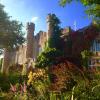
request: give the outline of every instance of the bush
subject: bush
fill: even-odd
[[[30,72],[28,76],[28,80],[27,83],[28,87],[28,91],[31,95],[32,93],[33,99],[31,100],[35,99],[33,100],[49,100],[48,96],[49,94],[48,86],[50,83],[49,82],[48,73],[47,75],[47,70],[41,69],[37,69],[37,68],[33,71],[35,72]]]
[[[17,73],[18,74],[15,73],[13,74],[9,74],[11,75],[6,76],[2,74],[0,74],[0,87],[2,91],[8,91],[10,88],[10,82],[12,84],[21,83],[26,79],[22,78],[22,76]]]
[[[87,69],[89,67],[88,64],[90,57],[93,55],[92,52],[88,51],[89,50],[85,50],[81,52],[82,60],[82,65],[86,67]]]
[[[77,84],[79,80],[77,79],[84,79],[82,68],[81,70],[80,67],[79,67],[73,63],[69,62],[67,59],[61,58],[63,59],[59,58],[62,62],[59,62],[59,64],[51,66],[49,69],[50,80],[52,84],[51,83],[50,89],[53,91],[70,91],[73,87],[73,86]]]
[[[38,67],[43,68],[51,66],[57,63],[56,57],[57,58],[63,56],[63,53],[61,51],[57,50],[54,48],[46,48],[48,49],[44,49],[46,50],[44,51],[39,55],[37,59],[36,64],[35,66]]]

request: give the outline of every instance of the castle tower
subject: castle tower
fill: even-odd
[[[33,58],[33,53],[34,49],[33,51],[34,47],[33,48],[34,44],[33,46],[34,43],[34,36],[35,24],[33,23],[27,23],[27,47],[26,54],[26,58]]]
[[[52,19],[52,14],[48,14],[47,19],[47,41],[49,37],[50,38],[52,36],[53,32]]]

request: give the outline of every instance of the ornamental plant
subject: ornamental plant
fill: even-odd
[[[46,71],[43,69],[35,69],[35,71],[33,73],[31,70],[28,76],[28,80],[27,85],[31,85],[36,81],[41,79],[42,80],[48,77],[46,74]]]
[[[38,100],[39,99],[43,99],[44,100],[44,99],[48,100],[49,91],[48,88],[49,82],[48,73],[47,75],[46,70],[42,69],[35,69],[35,71],[34,72],[30,72],[28,76],[28,80],[27,83],[28,87],[28,91],[32,94],[34,99]]]
[[[11,87],[10,90],[12,97],[13,100],[28,100],[27,86],[25,82],[23,83],[25,84],[18,84],[18,83],[15,85],[10,84]]]
[[[85,78],[82,70],[74,64],[66,60],[64,61],[63,61],[56,65],[51,66],[49,69],[50,78],[51,84],[50,89],[53,91],[59,92],[60,91],[70,91],[73,87],[74,86],[78,83],[76,82],[79,82],[78,78],[83,79],[84,81]]]

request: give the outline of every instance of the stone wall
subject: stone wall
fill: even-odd
[[[26,56],[27,50],[27,45],[26,44],[19,46],[19,47],[11,52],[10,53],[10,65],[17,64],[22,64],[20,65],[24,64],[27,60],[27,54]],[[33,57],[31,58],[36,59],[39,54],[43,49],[43,47],[44,47],[47,40],[47,33],[42,31],[40,31],[37,35],[33,37],[34,39],[32,43],[30,43],[35,45],[31,45],[34,47],[30,47],[34,49],[33,50],[32,52],[34,53],[30,55]],[[29,49],[28,49],[29,51],[31,50]]]
[[[26,45],[23,45],[19,46],[15,51],[14,49],[11,53],[10,51],[10,65],[18,64],[22,64],[26,62],[26,52],[27,48]]]
[[[22,45],[20,46],[16,49],[15,49],[11,52],[9,52],[10,60],[10,65],[18,63],[16,64],[24,64],[29,58],[36,59],[40,52],[44,50],[43,49],[45,46],[46,42],[50,36],[51,36],[53,31],[52,32],[51,19],[52,15],[50,14],[48,14],[47,19],[47,27],[48,27],[47,29],[47,33],[42,31],[41,31],[34,36],[35,26],[35,24],[31,22],[29,23],[28,21],[26,29],[27,31],[27,38],[26,45]]]

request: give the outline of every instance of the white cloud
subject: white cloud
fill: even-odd
[[[32,22],[36,22],[39,18],[38,17],[34,17],[31,19]]]

